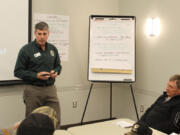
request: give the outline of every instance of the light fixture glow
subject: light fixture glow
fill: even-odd
[[[147,35],[151,36],[155,36],[159,35],[160,31],[160,19],[158,18],[148,18],[146,24],[146,31]]]

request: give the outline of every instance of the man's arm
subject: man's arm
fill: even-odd
[[[28,80],[32,81],[36,79],[37,78],[37,74],[38,73],[27,70],[27,68],[29,60],[28,56],[27,56],[23,50],[24,49],[21,49],[18,55],[18,56],[15,67],[14,72],[14,76],[18,77],[19,78],[24,80]]]
[[[141,116],[140,121],[145,121],[146,117],[147,116],[150,111],[151,113],[151,111],[155,105],[159,102],[159,99],[160,101],[162,97],[163,99],[163,95],[161,95],[151,106],[147,109],[145,113]]]
[[[153,124],[153,128],[161,130],[161,131],[169,134],[173,132],[176,132],[180,130],[180,105],[179,107],[172,110],[172,113],[170,118],[165,121],[162,121],[154,125]]]
[[[56,52],[56,56],[55,60],[54,67],[53,71],[58,74],[56,75],[59,75],[60,74],[62,69],[61,62],[57,48],[56,50],[55,48]]]

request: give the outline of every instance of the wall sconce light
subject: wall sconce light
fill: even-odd
[[[148,18],[146,24],[146,34],[150,36],[158,36],[160,32],[160,19],[158,18]]]

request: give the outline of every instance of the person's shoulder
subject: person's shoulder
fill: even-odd
[[[56,48],[54,44],[47,42],[47,45],[50,47],[55,47]]]
[[[162,94],[158,97],[154,103],[162,102],[164,99],[165,101],[165,99],[167,96],[165,92],[162,93],[164,94]]]
[[[50,49],[57,50],[56,46],[48,42],[47,41],[47,45],[48,45]]]
[[[180,95],[176,96],[175,95],[174,99],[180,102]]]
[[[32,48],[33,46],[33,44],[32,46],[33,42],[30,42],[22,46],[21,50],[26,50]]]
[[[173,97],[172,100],[171,100],[173,105],[180,107],[180,95]]]
[[[166,98],[167,96],[166,92],[163,92],[158,98],[162,99],[160,98]]]

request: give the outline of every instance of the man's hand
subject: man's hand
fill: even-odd
[[[57,76],[57,72],[56,72],[53,70],[51,70],[50,73],[50,77],[52,78],[56,78]]]
[[[37,73],[37,78],[41,80],[48,80],[50,76],[50,73],[45,71],[44,71]]]
[[[21,122],[21,121],[17,122],[13,125],[13,130],[16,130],[19,126]]]

